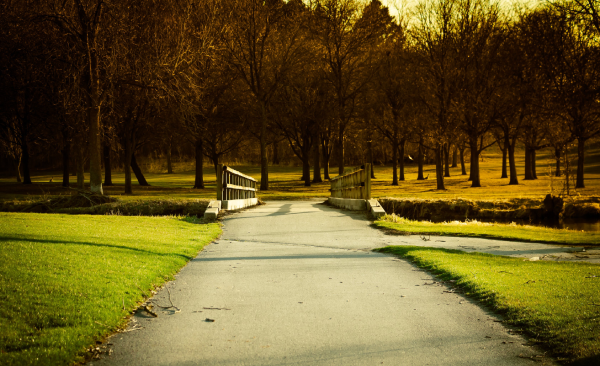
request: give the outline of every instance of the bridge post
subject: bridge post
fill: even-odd
[[[370,163],[366,163],[365,166],[365,195],[364,199],[366,200],[370,200],[371,198],[371,170],[372,168]]]
[[[223,190],[223,164],[218,164],[217,166],[216,179],[216,186],[217,200],[222,202],[223,198],[223,194],[222,196]]]

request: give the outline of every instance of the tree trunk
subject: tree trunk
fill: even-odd
[[[303,154],[302,164],[303,168],[303,174],[304,186],[311,186],[310,171],[310,155],[309,151],[305,151]]]
[[[561,165],[560,161],[562,157],[561,154],[561,148],[559,147],[555,147],[555,158],[556,164],[555,175],[556,177],[560,177],[561,175]]]
[[[89,102],[88,116],[89,130],[89,151],[90,173],[90,191],[93,193],[103,194],[102,183],[101,158],[100,129],[100,107],[97,102],[90,100],[94,98],[88,94]],[[100,93],[95,93],[94,96],[96,96]]]
[[[344,130],[341,125],[340,125],[338,133],[337,149],[338,155],[338,174],[343,176],[344,172],[344,157],[345,153],[344,144]]]
[[[167,174],[173,174],[172,161],[172,136],[170,136],[168,141],[166,149],[167,169]]]
[[[367,143],[367,161],[370,165],[371,163],[371,179],[375,179],[373,159],[373,150],[372,137],[370,132],[370,134]]]
[[[537,175],[536,162],[537,150],[535,149],[533,149],[531,153],[531,165],[532,175],[534,179],[538,179]]]
[[[210,158],[213,164],[213,167],[216,175],[218,172],[218,168],[220,157],[218,155],[212,154],[211,158]]]
[[[312,183],[318,183],[323,182],[321,175],[320,158],[321,154],[320,149],[321,142],[320,141],[320,134],[315,132],[313,140],[313,178]]]
[[[470,175],[472,183],[471,187],[481,187],[480,181],[479,160],[479,149],[477,136],[472,136],[469,140],[471,154]]]
[[[104,185],[107,186],[113,186],[112,179],[111,163],[110,154],[110,145],[105,143],[103,147],[103,151],[104,165],[105,170]]]
[[[63,172],[62,187],[68,188],[70,185],[69,179],[70,180],[69,172],[70,158],[71,143],[68,137],[63,134],[63,146],[62,153],[63,157],[62,161],[63,165]]]
[[[507,169],[507,161],[508,149],[509,141],[508,143],[509,138],[507,135],[505,138],[504,148],[498,143],[499,146],[502,152],[502,167],[501,178],[508,178]]]
[[[436,176],[437,189],[440,190],[445,190],[443,171],[443,144],[442,144],[438,142],[435,151]]]
[[[278,165],[280,164],[279,151],[279,146],[280,142],[276,141],[273,144],[273,154],[272,161],[273,165]]]
[[[25,136],[24,135],[21,139],[22,162],[23,170],[23,184],[32,184],[30,172],[30,156],[28,146],[28,144]]]
[[[266,106],[261,102],[262,116],[260,131],[260,143],[261,165],[261,177],[260,190],[265,191],[269,190],[268,173],[268,166],[267,143],[267,115]]]
[[[509,185],[518,185],[518,179],[516,167],[515,156],[515,151],[516,139],[512,141],[512,143],[508,142],[508,156],[509,164],[510,178]]]
[[[532,173],[532,169],[531,165],[532,161],[531,154],[532,149],[527,145],[525,147],[525,176],[524,180],[533,180],[534,178]]]
[[[423,140],[422,136],[420,136],[418,148],[418,154],[417,158],[418,168],[418,173],[417,180],[424,180],[423,172],[424,158],[424,153],[423,148],[424,150],[423,144]]]
[[[465,147],[461,147],[461,148],[459,151],[460,160],[461,166],[461,175],[467,175],[465,162],[464,155]]]
[[[570,196],[570,183],[571,171],[569,157],[568,158],[569,153],[568,146],[567,148],[566,146],[564,155],[565,173],[565,182],[567,194],[567,196]]]
[[[85,179],[84,172],[85,162],[84,153],[84,149],[80,146],[78,153],[78,158],[76,162],[77,185],[77,189],[84,190],[85,188]]]
[[[205,189],[203,178],[203,142],[201,138],[197,138],[195,146],[195,160],[196,164],[195,169],[195,180],[194,189]],[[218,163],[214,161],[215,159],[212,160],[216,167]]]
[[[82,158],[81,157],[77,163],[77,188],[80,190],[84,190],[85,188],[84,164],[84,162]]]
[[[576,189],[579,188],[585,188],[584,181],[584,163],[585,151],[584,149],[586,140],[581,138],[578,138],[578,161],[577,166]]]
[[[398,165],[398,145],[399,145],[395,139],[393,142],[392,140],[392,158],[393,176],[392,185],[397,187],[398,183],[398,171],[397,173]]]
[[[444,159],[444,167],[445,165],[444,177],[450,177],[450,145],[451,144],[447,143],[443,145]]]
[[[133,194],[132,189],[131,165],[132,161],[133,149],[133,143],[127,138],[125,138],[124,147],[124,167],[125,185],[125,189],[124,194]]]
[[[405,139],[404,139],[400,141],[399,148],[399,155],[400,169],[399,180],[401,181],[405,181],[404,166],[405,147],[406,141]]]
[[[96,46],[96,40],[93,34],[87,33],[85,40],[88,52],[88,56],[86,68],[87,86],[87,119],[89,130],[89,144],[90,182],[90,191],[93,193],[103,194],[102,184],[101,147],[100,102],[101,94],[98,58]]]
[[[131,168],[133,171],[137,179],[140,186],[150,186],[146,180],[138,164],[135,156],[135,152],[133,152],[131,156]]]
[[[304,182],[306,179],[310,179],[310,169],[307,177],[307,175],[305,169],[304,163],[304,159],[305,158],[301,157],[299,159],[302,165],[302,174],[299,180]]]
[[[323,161],[323,176],[325,180],[330,180],[329,169],[330,152],[329,151],[329,141],[322,137],[321,142],[321,146]]]
[[[452,163],[451,167],[454,168],[456,168],[458,165],[458,149],[456,145],[453,150],[452,159]]]
[[[18,156],[14,159],[15,171],[16,179],[18,183],[22,183],[21,169],[22,161],[22,154],[18,154]]]

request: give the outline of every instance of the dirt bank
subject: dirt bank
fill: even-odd
[[[459,198],[451,199],[386,198],[378,199],[387,213],[391,213],[414,220],[427,220],[436,221],[459,220],[504,221],[529,220],[533,221],[542,219],[544,215],[544,197],[537,199],[524,198],[501,200],[471,200]],[[600,219],[600,196],[587,197],[565,198],[563,207],[560,213],[561,218],[580,219]]]

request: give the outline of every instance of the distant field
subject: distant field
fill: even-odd
[[[416,181],[417,167],[415,163],[405,167],[406,180],[398,186],[392,186],[392,166],[375,166],[376,179],[372,182],[372,197],[376,197],[464,198],[492,199],[545,196],[553,190],[555,194],[559,193],[564,183],[564,178],[552,177],[554,161],[550,150],[538,152],[537,173],[539,179],[532,181],[524,181],[524,157],[521,151],[517,156],[517,167],[519,174],[519,186],[509,186],[507,178],[500,179],[501,171],[501,152],[497,149],[489,149],[484,152],[481,164],[482,188],[471,188],[467,176],[461,176],[461,167],[451,168],[451,178],[445,178],[446,191],[436,191],[435,172],[435,165],[426,165],[424,175],[430,177],[425,181]],[[140,187],[134,177],[134,195],[122,196],[123,199],[149,199],[174,198],[179,199],[216,198],[215,172],[211,164],[204,169],[205,184],[206,188],[202,190],[190,189],[194,184],[193,164],[175,165],[175,174],[157,173],[144,173],[151,187]],[[269,191],[258,193],[263,200],[282,199],[298,199],[329,196],[329,183],[325,182],[305,187],[300,179],[302,167],[282,166],[269,166]],[[35,184],[28,186],[15,183],[15,177],[0,177],[0,199],[31,199],[35,196],[46,195],[68,194],[71,192],[60,187],[61,171],[40,172],[33,172],[32,180]],[[586,158],[585,180],[586,188],[575,192],[581,195],[600,195],[600,147],[589,148]],[[106,194],[118,196],[124,191],[124,173],[113,173],[113,181],[117,186],[104,188]],[[260,180],[260,166],[243,166],[233,165],[234,168]],[[337,167],[331,166],[332,177],[337,175]],[[49,183],[50,177],[54,177],[54,183]],[[72,177],[72,187],[74,187],[75,177]]]

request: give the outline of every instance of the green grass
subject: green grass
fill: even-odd
[[[600,245],[600,232],[588,232],[523,225],[491,223],[484,223],[475,221],[465,222],[454,221],[442,223],[434,223],[427,221],[415,221],[392,215],[386,215],[382,219],[375,221],[374,225],[379,228],[403,234],[422,234],[476,237],[531,242],[576,245]]]
[[[429,270],[440,276],[444,280],[456,280],[455,284],[468,294],[490,305],[496,310],[506,315],[506,323],[520,327],[536,340],[542,342],[558,356],[594,363],[600,354],[600,265],[584,263],[550,262],[541,261],[535,262],[524,261],[518,258],[511,258],[480,253],[467,253],[459,251],[433,248],[405,246],[389,246],[376,251],[394,254],[412,261],[418,266]]]
[[[126,324],[128,316],[150,292],[152,288],[172,279],[173,275],[221,232],[219,224],[200,224],[198,219],[169,217],[78,216],[72,215],[0,213],[0,365],[64,365],[83,360],[85,349],[104,336]]]
[[[539,179],[530,181],[524,181],[524,154],[522,150],[518,151],[516,161],[519,178],[519,186],[508,186],[508,178],[501,178],[501,153],[496,146],[483,152],[484,161],[480,163],[481,180],[482,188],[472,188],[467,176],[462,176],[460,167],[450,169],[451,177],[445,178],[446,190],[440,191],[436,189],[435,172],[435,165],[425,165],[425,174],[429,179],[420,181],[416,181],[417,169],[416,164],[408,164],[405,169],[406,180],[400,182],[399,186],[392,186],[392,166],[374,166],[376,178],[372,183],[372,198],[389,197],[449,198],[461,197],[468,199],[542,198],[552,191],[556,196],[563,188],[564,178],[553,177],[554,160],[551,149],[539,151],[537,159],[537,172]],[[175,174],[167,174],[164,161],[152,160],[142,164],[142,168],[151,187],[140,187],[134,179],[134,194],[128,196],[122,195],[124,188],[124,174],[120,172],[113,172],[114,187],[104,187],[106,193],[126,200],[139,199],[216,199],[215,172],[213,166],[205,166],[204,171],[205,189],[191,189],[194,185],[194,165],[189,162],[176,163],[174,167]],[[291,199],[300,199],[329,196],[329,182],[314,184],[310,187],[304,187],[304,182],[299,180],[302,173],[302,166],[280,166],[269,166],[269,190],[257,193],[262,200]],[[34,171],[31,178],[35,185],[27,186],[16,183],[14,177],[0,177],[0,200],[15,199],[29,199],[45,195],[71,194],[71,192],[60,188],[62,173],[58,171]],[[600,190],[600,149],[597,144],[588,144],[586,159],[585,180],[586,188],[579,189],[573,194],[586,196],[597,195]],[[260,180],[260,166],[232,164],[233,168]],[[330,167],[331,177],[337,176],[337,168],[332,161]],[[71,177],[72,186],[75,187],[75,177]],[[54,178],[53,183],[49,183],[50,178]]]

